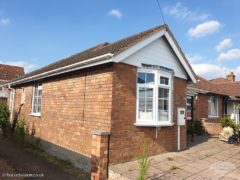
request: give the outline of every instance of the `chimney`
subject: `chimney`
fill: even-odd
[[[235,76],[233,72],[229,72],[226,77],[226,79],[232,82],[236,81],[235,80]]]

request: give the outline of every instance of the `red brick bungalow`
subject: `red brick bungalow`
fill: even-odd
[[[188,95],[187,99],[191,100],[190,101],[189,106],[189,110],[190,112],[186,114],[193,120],[200,119],[204,120],[206,129],[209,133],[218,134],[222,129],[220,123],[221,118],[226,115],[227,115],[237,122],[235,123],[239,124],[239,110],[237,106],[240,101],[240,83],[235,81],[235,76],[232,72],[228,74],[226,78],[220,78],[214,79],[209,81],[201,77],[198,77],[197,84],[191,84],[187,86],[188,91]]]
[[[196,83],[196,76],[169,29],[165,24],[112,43],[104,43],[69,57],[56,62],[30,73],[19,79],[9,83],[10,87],[14,89],[15,94],[14,103],[14,112],[20,111],[19,117],[25,120],[29,128],[29,134],[40,139],[43,148],[47,151],[64,159],[68,159],[77,166],[92,172],[92,178],[100,179],[107,177],[107,166],[135,159],[141,154],[144,140],[148,142],[150,156],[166,151],[177,150],[177,108],[186,106],[185,100],[187,83],[191,82]],[[181,126],[181,148],[186,147],[186,126]]]

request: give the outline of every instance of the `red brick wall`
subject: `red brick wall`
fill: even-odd
[[[90,132],[93,130],[103,130],[112,132],[110,139],[110,163],[116,163],[130,160],[138,158],[142,151],[144,138],[149,144],[149,154],[154,155],[166,151],[176,150],[177,146],[177,126],[167,127],[162,127],[159,132],[157,140],[156,137],[156,128],[150,127],[136,127],[134,124],[136,120],[136,79],[137,71],[136,67],[120,63],[121,64],[112,64],[94,68],[79,72],[43,81],[42,113],[41,117],[36,117],[30,116],[32,100],[32,83],[24,86],[25,92],[25,102],[21,112],[21,117],[25,119],[29,127],[29,134],[33,134],[43,140],[59,146],[90,157],[91,153],[91,136]],[[174,78],[174,107],[173,120],[176,125],[177,107],[185,107],[186,84],[186,80],[178,78]],[[15,98],[15,111],[17,111],[20,104],[22,90],[18,87]],[[186,147],[186,128],[182,127],[181,135],[182,143],[182,147]],[[84,97],[84,92],[86,90]]]
[[[44,80],[42,84],[43,88],[41,117],[36,117],[29,115],[31,112],[33,83],[23,86],[25,90],[25,103],[22,108],[20,116],[26,120],[29,128],[29,134],[33,134],[40,139],[70,150],[90,157],[91,153],[91,131],[100,129],[103,130],[110,130],[111,121],[112,87],[112,64],[103,66],[85,70],[85,71],[78,72],[62,76],[52,79]],[[15,98],[15,111],[19,109],[22,90],[18,87]],[[85,93],[85,99],[84,96],[84,91]]]
[[[124,64],[114,64],[113,81],[113,96],[112,119],[112,126],[111,131],[112,133],[110,141],[110,163],[117,163],[134,159],[138,158],[142,151],[144,138],[149,144],[149,154],[154,155],[166,151],[176,150],[177,146],[177,126],[167,127],[162,127],[159,132],[157,140],[155,137],[156,135],[156,128],[150,127],[136,127],[134,124],[136,120],[136,81],[137,69],[136,67]],[[176,123],[177,107],[185,107],[186,81],[182,79],[176,78],[174,80],[174,123]],[[186,147],[186,128],[182,126],[182,147]]]
[[[204,122],[203,124],[206,130],[209,134],[214,134],[212,135],[219,134],[221,133],[223,129],[220,123],[214,123],[208,122]]]

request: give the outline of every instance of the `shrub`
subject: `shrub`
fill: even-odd
[[[235,126],[235,130],[236,132],[240,132],[240,124],[239,124]]]
[[[0,103],[0,126],[5,136],[6,134],[7,136],[8,131],[10,130],[10,126],[9,115],[10,115],[8,107],[6,103]]]
[[[151,158],[150,160],[147,154],[148,149],[148,145],[145,141],[143,147],[143,152],[140,159],[139,164],[139,177],[136,179],[141,180],[145,180],[145,178],[150,167],[151,163]]]
[[[228,126],[233,128],[234,130],[236,128],[236,124],[235,124],[234,120],[230,119],[228,116],[224,116],[226,117],[221,118],[221,124],[223,128]]]
[[[194,131],[197,135],[201,135],[205,134],[206,131],[204,125],[203,127],[203,122],[200,120],[195,120],[194,123]]]
[[[26,131],[27,127],[26,129],[26,125],[23,119],[19,119],[17,122],[17,125],[14,132],[14,139],[18,141],[19,142],[23,143],[25,141]]]

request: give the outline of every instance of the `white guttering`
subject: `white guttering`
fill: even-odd
[[[28,82],[32,80],[36,80],[48,77],[65,73],[81,69],[97,65],[103,64],[108,62],[112,62],[112,59],[111,59],[114,55],[110,53],[109,53],[89,59],[81,61],[81,62],[76,63],[66,66],[62,67],[49,71],[39,74],[25,78],[12,82],[6,85],[16,85],[22,82]],[[85,66],[75,67],[76,66],[80,66],[78,65],[83,65]],[[101,60],[106,60],[104,61],[99,61]],[[70,68],[72,69],[67,69]],[[62,72],[57,72],[60,71]]]
[[[187,86],[187,91],[197,93],[195,94],[201,93],[202,94],[206,94],[210,92],[202,89],[200,89],[196,87]]]

